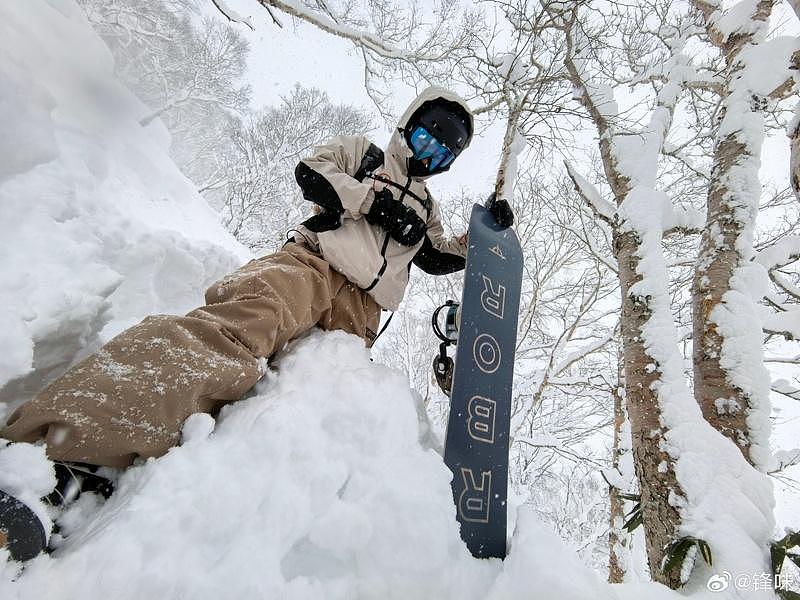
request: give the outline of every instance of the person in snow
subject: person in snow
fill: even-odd
[[[264,375],[265,359],[315,325],[325,330],[341,330],[360,336],[369,347],[375,339],[382,309],[395,311],[404,296],[411,264],[438,276],[465,268],[466,239],[445,237],[438,207],[425,185],[428,177],[448,170],[473,137],[473,117],[466,103],[452,92],[436,87],[425,90],[405,111],[384,152],[363,136],[338,136],[299,162],[295,174],[305,199],[314,204],[316,214],[290,232],[293,236],[279,252],[254,260],[210,287],[205,296],[206,305],[183,316],[154,315],[125,331],[71,369],[11,415],[0,436],[17,442],[45,441],[47,454],[53,461],[115,467],[128,467],[135,459],[161,456],[179,442],[182,424],[194,412],[217,412],[222,406],[240,398]],[[512,218],[506,202],[493,202],[494,211],[501,218]]]

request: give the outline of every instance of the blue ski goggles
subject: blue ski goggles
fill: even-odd
[[[430,161],[427,165],[428,172],[433,172],[437,169],[448,165],[455,159],[455,154],[431,134],[423,126],[417,126],[411,134],[410,139],[410,143],[414,158],[421,162],[430,159]]]

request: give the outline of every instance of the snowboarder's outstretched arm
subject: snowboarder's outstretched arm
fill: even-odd
[[[427,224],[427,229],[423,244],[413,260],[413,264],[425,272],[434,275],[444,275],[463,270],[465,266],[467,248],[465,236],[446,238],[444,234],[444,230],[441,222],[438,204],[434,200]]]
[[[371,183],[365,183],[354,178],[364,156],[371,145],[368,139],[361,136],[336,136],[325,144],[315,147],[311,156],[302,159],[296,167],[295,176],[305,198],[337,216],[343,213],[353,219],[359,219],[368,211],[374,197]]]

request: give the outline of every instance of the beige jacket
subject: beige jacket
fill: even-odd
[[[360,181],[353,177],[364,174],[357,173],[368,150],[380,151],[364,136],[337,136],[326,144],[315,148],[312,156],[302,159],[295,174],[306,198],[322,206],[340,206],[345,210],[328,231],[314,232],[304,225],[299,226],[295,241],[308,243],[318,249],[330,265],[372,296],[381,307],[395,311],[403,298],[412,262],[427,272],[435,274],[448,273],[463,269],[467,246],[453,238],[445,239],[438,205],[428,192],[424,178],[407,176],[407,160],[412,154],[401,132],[416,109],[426,101],[440,97],[460,103],[471,114],[465,102],[447,90],[433,86],[425,90],[406,110],[390,140],[381,164]],[[374,191],[385,186],[390,190],[395,199],[413,208],[427,224],[427,235],[416,246],[410,247],[398,243],[382,228],[368,223],[364,217],[374,200]],[[389,179],[397,185],[386,184],[378,179]]]

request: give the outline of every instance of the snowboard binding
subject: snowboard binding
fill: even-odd
[[[454,367],[454,361],[447,353],[447,348],[451,345],[455,345],[458,338],[458,330],[460,323],[460,304],[448,299],[445,304],[435,310],[432,317],[432,328],[435,334],[441,341],[438,352],[433,358],[433,370],[437,383],[444,393],[449,397],[451,392]],[[443,325],[440,321],[440,316],[445,309]]]
[[[114,482],[98,473],[98,467],[82,463],[69,463],[54,461],[54,467],[57,483],[54,490],[44,500],[54,507],[65,506],[74,502],[81,493],[86,492],[97,493],[107,500],[114,491]]]

